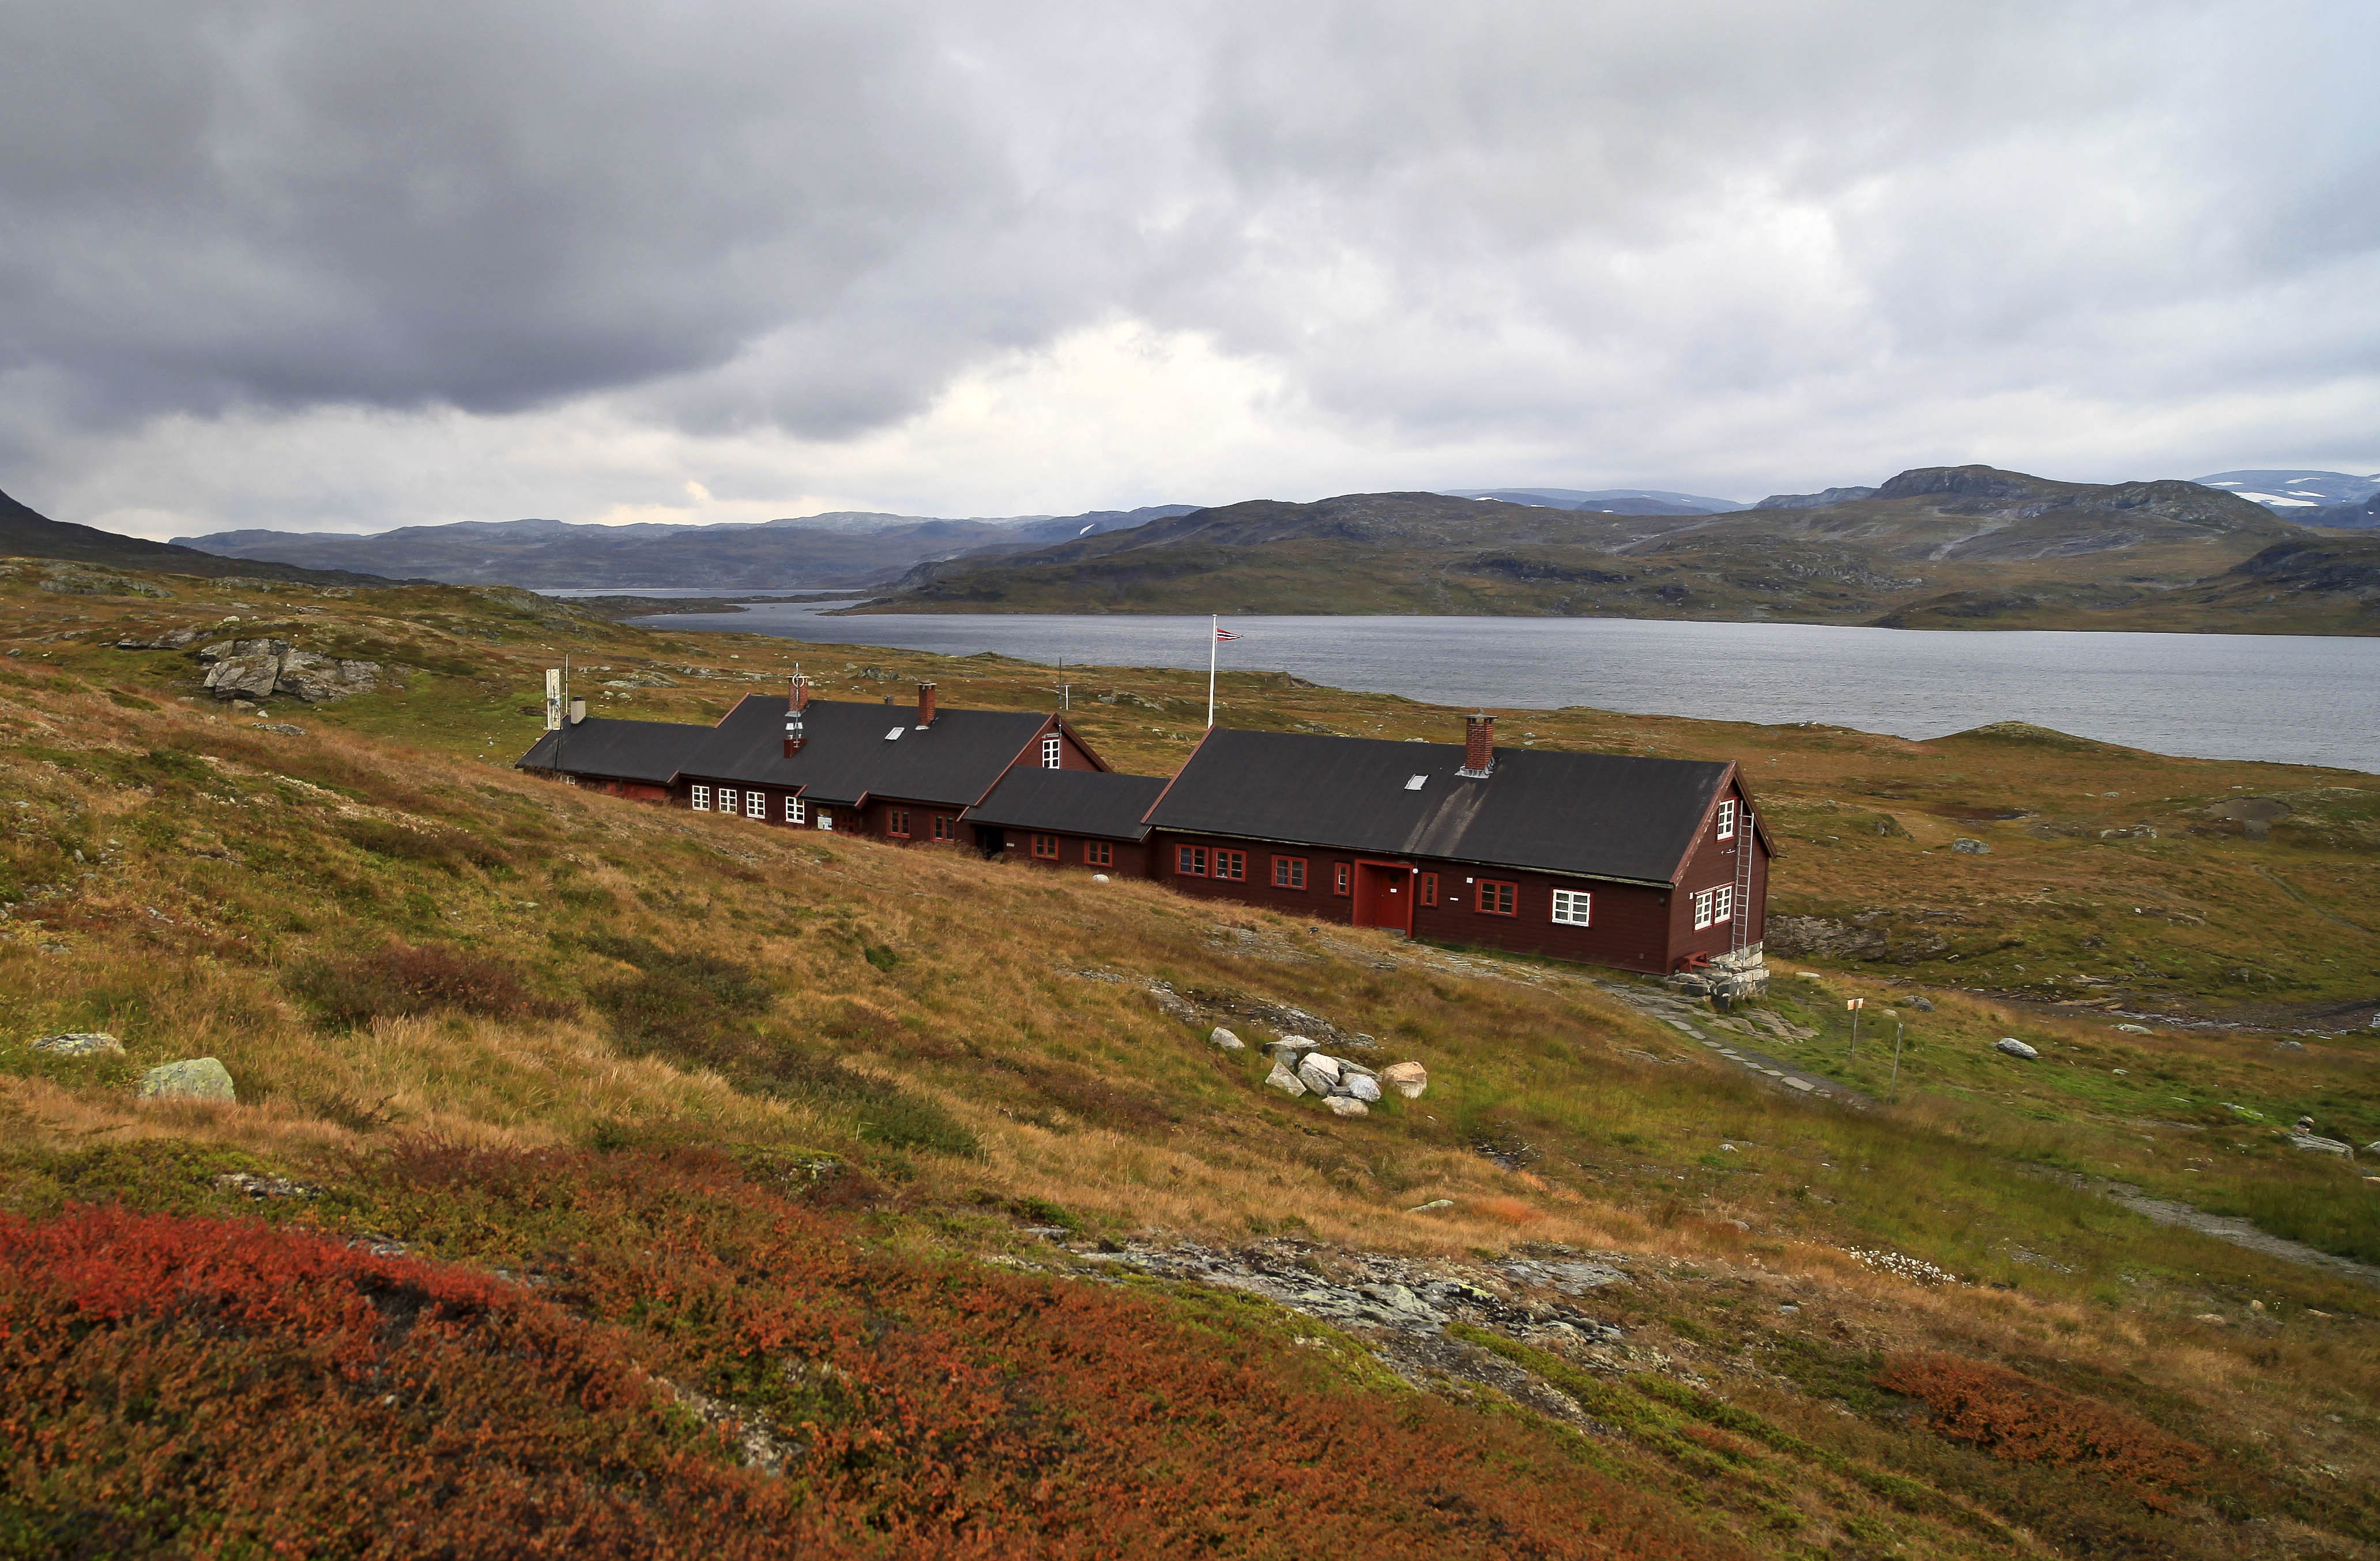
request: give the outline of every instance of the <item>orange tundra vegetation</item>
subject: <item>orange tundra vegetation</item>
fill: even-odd
[[[414,1146],[366,1172],[376,1197],[347,1209],[346,1222],[427,1221],[451,1243],[546,1241],[546,1266],[523,1279],[369,1252],[338,1232],[78,1205],[41,1220],[0,1216],[0,1429],[12,1451],[0,1549],[12,1555],[135,1553],[507,1555],[983,1555],[1695,1557],[1740,1555],[1585,1467],[1548,1432],[1413,1396],[1390,1398],[1335,1382],[1280,1335],[1234,1327],[1154,1298],[870,1249],[844,1216],[794,1205],[719,1156],[504,1153]],[[707,1394],[731,1395],[800,1435],[746,1434]]]

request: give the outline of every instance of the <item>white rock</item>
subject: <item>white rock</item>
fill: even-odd
[[[1368,1107],[1364,1101],[1345,1095],[1329,1097],[1324,1103],[1334,1114],[1342,1118],[1359,1117],[1368,1115]]]
[[[1230,1052],[1245,1049],[1245,1043],[1232,1031],[1218,1025],[1212,1030],[1208,1038],[1211,1045],[1223,1051]]]
[[[122,1053],[125,1048],[117,1037],[104,1032],[68,1032],[42,1036],[30,1043],[32,1050],[56,1055],[79,1057],[105,1053]]]
[[[1296,1073],[1308,1089],[1318,1095],[1330,1094],[1340,1082],[1339,1071],[1331,1059],[1318,1055],[1310,1055],[1298,1064]]]
[[[208,1057],[168,1063],[148,1071],[142,1077],[137,1091],[138,1098],[192,1099],[237,1102],[234,1081],[218,1059]]]
[[[1302,1056],[1318,1049],[1318,1043],[1302,1035],[1284,1035],[1267,1048],[1278,1055]]]
[[[1995,1043],[1996,1049],[2011,1056],[2023,1059],[2036,1059],[2039,1054],[2035,1048],[2014,1037],[2003,1037]]]
[[[1406,1098],[1419,1098],[1427,1086],[1427,1074],[1423,1065],[1416,1061],[1405,1061],[1393,1064],[1382,1071],[1379,1076],[1381,1082]]]
[[[1366,1102],[1374,1102],[1382,1098],[1381,1087],[1375,1079],[1361,1075],[1355,1075],[1345,1079],[1345,1093],[1349,1097]]]
[[[1110,881],[1108,875],[1104,874],[1093,874],[1093,881],[1097,883],[1105,883]]]
[[[2148,1035],[2152,1033],[2148,1027],[2131,1023],[2123,1023],[2114,1026],[2118,1032],[2139,1035]]]
[[[1295,1072],[1281,1061],[1276,1061],[1265,1083],[1269,1085],[1281,1090],[1293,1098],[1301,1096],[1307,1093],[1307,1088]]]
[[[1453,1207],[1453,1200],[1439,1198],[1426,1203],[1408,1211],[1411,1215]]]

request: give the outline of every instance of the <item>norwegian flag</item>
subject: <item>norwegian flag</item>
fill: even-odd
[[[1242,637],[1235,632],[1217,626],[1215,630],[1215,636],[1218,642],[1231,641]]]

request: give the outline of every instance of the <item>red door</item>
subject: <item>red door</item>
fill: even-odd
[[[1353,914],[1354,925],[1360,926],[1381,926],[1412,935],[1415,868],[1399,865],[1359,861],[1355,865]]]

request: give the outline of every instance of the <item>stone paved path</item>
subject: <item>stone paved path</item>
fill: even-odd
[[[1664,1023],[1718,1056],[1722,1060],[1790,1094],[1864,1108],[1875,1105],[1871,1097],[1755,1047],[1746,1039],[1755,1027],[1749,1022],[1721,1018],[1670,994],[1639,986],[1605,983],[1602,989],[1642,1013]]]

